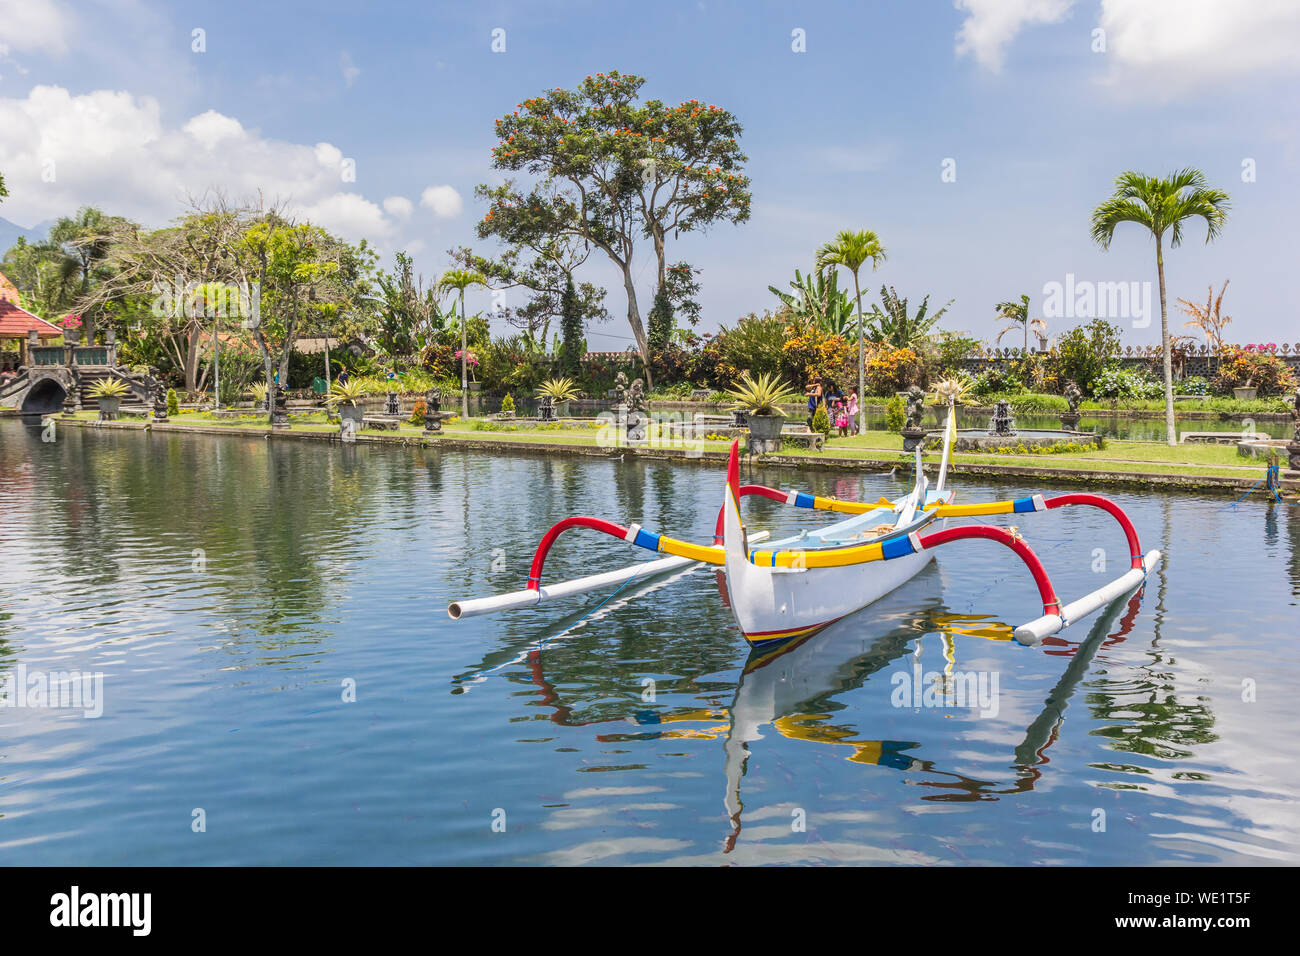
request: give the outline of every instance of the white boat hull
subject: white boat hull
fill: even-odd
[[[723,541],[725,578],[731,611],[743,635],[751,645],[760,646],[805,636],[869,605],[903,585],[921,571],[934,557],[932,552],[924,550],[891,559],[839,566],[810,568],[757,566],[751,559],[749,544],[740,517],[738,499],[729,484],[724,493]],[[900,536],[916,528],[913,506],[904,505],[898,521]],[[912,505],[924,499],[924,484],[920,482],[907,501]]]
[[[728,595],[735,620],[747,641],[756,646],[807,635],[871,604],[900,587],[923,570],[934,557],[933,551],[921,552],[896,559],[842,567],[813,569],[757,568],[747,560],[727,561],[726,568]]]

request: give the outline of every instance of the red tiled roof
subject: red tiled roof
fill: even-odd
[[[0,300],[6,300],[16,305],[20,304],[19,289],[5,276],[0,273]]]
[[[40,338],[49,338],[63,335],[63,331],[52,324],[28,312],[9,300],[0,297],[0,338],[26,338],[30,330],[35,329]]]

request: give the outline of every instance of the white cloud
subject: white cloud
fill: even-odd
[[[65,52],[67,48],[66,39],[73,28],[73,21],[61,5],[53,0],[0,0],[0,56],[6,56],[15,51],[40,51],[57,54]]]
[[[209,110],[194,117],[183,126],[182,130],[198,140],[209,151],[224,140],[242,140],[245,136],[244,128],[238,120],[228,117],[213,110]]]
[[[1004,62],[1007,47],[1026,26],[1059,22],[1065,18],[1076,0],[954,0],[954,6],[968,14],[957,35],[956,51],[959,55],[971,53],[980,65],[994,72],[1000,72]]]
[[[463,210],[463,200],[455,188],[449,185],[429,186],[422,192],[420,204],[432,210],[435,216],[442,218],[451,218],[459,215]]]
[[[361,75],[361,69],[355,65],[349,52],[343,50],[340,56],[340,67],[347,87],[351,89],[356,79]]]
[[[410,217],[413,211],[413,203],[408,199],[401,196],[391,196],[384,199],[382,204],[385,211],[390,215],[399,219],[406,219]]]
[[[1295,52],[1300,45],[1300,5],[1293,0],[1254,0],[1229,4],[1216,0],[1103,0],[1100,25],[1105,30],[1110,83],[1139,83],[1167,93],[1278,71],[1300,69],[1300,61]]]
[[[266,138],[233,118],[210,109],[173,128],[164,124],[157,100],[108,89],[76,96],[57,86],[36,86],[23,98],[0,98],[0,166],[11,194],[3,206],[4,217],[25,224],[69,214],[86,203],[158,227],[182,213],[186,199],[217,187],[234,199],[252,198],[260,191],[267,201],[284,201],[292,215],[305,217],[354,241],[364,235],[374,241],[397,240],[398,219],[404,218],[402,197],[389,197],[382,208],[356,191],[357,185],[342,179],[343,152],[331,143],[301,144]]]

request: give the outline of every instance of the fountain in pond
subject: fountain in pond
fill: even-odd
[[[1007,400],[999,400],[996,404],[988,435],[1001,438],[1013,437],[1017,435],[1014,425],[1014,420]]]

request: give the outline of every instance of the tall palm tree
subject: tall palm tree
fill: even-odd
[[[464,301],[465,289],[473,285],[487,286],[486,279],[481,273],[463,269],[452,269],[442,275],[438,282],[439,291],[453,290],[458,291],[461,320],[461,325],[462,418],[468,418],[467,344],[467,322],[465,316]]]
[[[864,329],[859,276],[860,269],[870,258],[873,271],[886,259],[886,251],[875,232],[868,230],[842,230],[834,239],[823,246],[817,253],[817,268],[822,269],[840,267],[848,268],[853,275],[857,311],[856,318],[858,329],[858,371],[859,433],[865,432],[865,372]]]
[[[1126,170],[1116,179],[1115,193],[1092,212],[1091,236],[1104,250],[1109,247],[1117,226],[1124,222],[1133,222],[1146,228],[1155,240],[1160,299],[1162,347],[1165,393],[1167,442],[1171,445],[1177,444],[1173,405],[1172,360],[1167,311],[1163,248],[1165,233],[1169,234],[1170,249],[1181,245],[1184,221],[1198,217],[1204,219],[1207,231],[1206,243],[1216,239],[1224,225],[1229,207],[1229,196],[1225,191],[1209,187],[1203,172],[1187,167],[1164,178],[1152,177]]]

